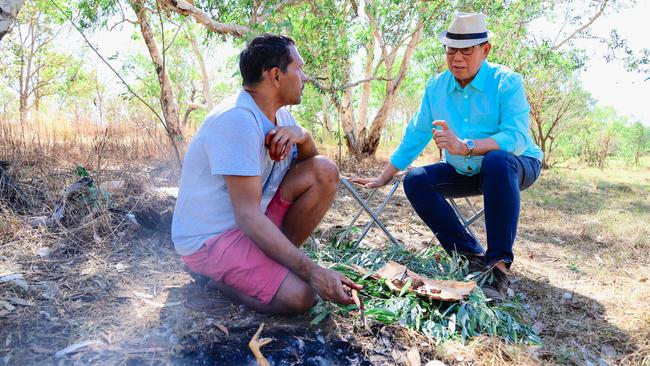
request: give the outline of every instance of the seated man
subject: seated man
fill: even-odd
[[[240,54],[240,69],[243,80],[243,89],[210,112],[189,145],[182,168],[179,193],[172,224],[172,237],[176,249],[191,271],[210,277],[225,295],[260,312],[279,314],[303,313],[313,305],[316,293],[326,300],[346,304],[354,302],[343,286],[355,289],[361,288],[341,274],[318,265],[309,259],[299,248],[319,222],[332,204],[339,178],[336,164],[319,154],[311,136],[297,124],[286,106],[300,103],[306,77],[302,70],[304,63],[291,38],[274,35],[263,35],[252,40]]]
[[[533,142],[529,134],[529,107],[520,75],[500,65],[490,63],[486,60],[491,48],[484,15],[480,13],[456,13],[448,30],[438,35],[445,48],[448,70],[433,77],[427,84],[419,110],[409,123],[402,141],[381,175],[371,179],[357,178],[355,182],[370,188],[387,184],[399,170],[407,168],[433,139],[438,147],[444,151],[443,162],[411,170],[404,179],[404,189],[407,197],[418,215],[434,233],[448,253],[457,252],[468,257],[470,272],[491,270],[493,277],[482,286],[487,297],[497,300],[504,299],[508,284],[507,272],[514,258],[512,249],[516,233],[520,204],[520,191],[532,185],[540,173],[542,152]],[[480,194],[484,195],[484,204],[488,248],[486,253],[464,228],[446,199]]]

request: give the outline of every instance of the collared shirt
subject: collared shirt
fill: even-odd
[[[501,149],[519,155],[531,157],[541,160],[543,156],[541,149],[531,140],[529,129],[530,119],[529,115],[530,107],[527,101],[521,76],[507,68],[484,60],[475,78],[464,89],[459,85],[452,73],[448,70],[435,76],[428,81],[419,109],[407,125],[403,139],[396,151],[392,154],[390,161],[397,168],[401,170],[409,166],[432,140],[432,123],[436,120],[445,120],[453,133],[460,139],[475,139],[493,138]],[[443,160],[452,165],[458,173],[469,175],[477,174],[480,170],[483,156],[473,156],[469,157],[451,154],[444,150]]]

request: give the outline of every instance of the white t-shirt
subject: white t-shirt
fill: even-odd
[[[224,179],[224,175],[248,176],[260,176],[263,187],[260,210],[263,214],[275,194],[286,173],[297,156],[297,149],[294,145],[291,155],[281,161],[272,161],[264,144],[266,133],[276,127],[261,111],[250,94],[242,90],[215,107],[206,118],[189,145],[182,168],[179,191],[172,222],[172,238],[177,252],[182,255],[189,255],[198,250],[207,239],[236,226],[233,207]],[[287,108],[283,107],[276,112],[276,119],[278,126],[292,126],[297,124]]]

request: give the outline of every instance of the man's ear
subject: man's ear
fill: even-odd
[[[491,44],[489,43],[487,43],[483,46],[485,47],[484,50],[484,56],[486,59],[489,54],[491,49]]]
[[[269,74],[272,83],[277,84],[279,81],[280,73],[280,69],[276,67],[275,67],[271,69],[270,70]]]

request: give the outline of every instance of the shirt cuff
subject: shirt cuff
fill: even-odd
[[[390,163],[396,168],[400,170],[404,170],[405,169],[410,165],[412,161],[410,161],[407,159],[403,157],[398,156],[397,154],[393,154],[390,159]]]
[[[501,132],[491,136],[496,142],[499,147],[500,150],[503,150],[512,153],[514,153],[515,148],[515,144],[512,138],[504,133],[502,132]]]

